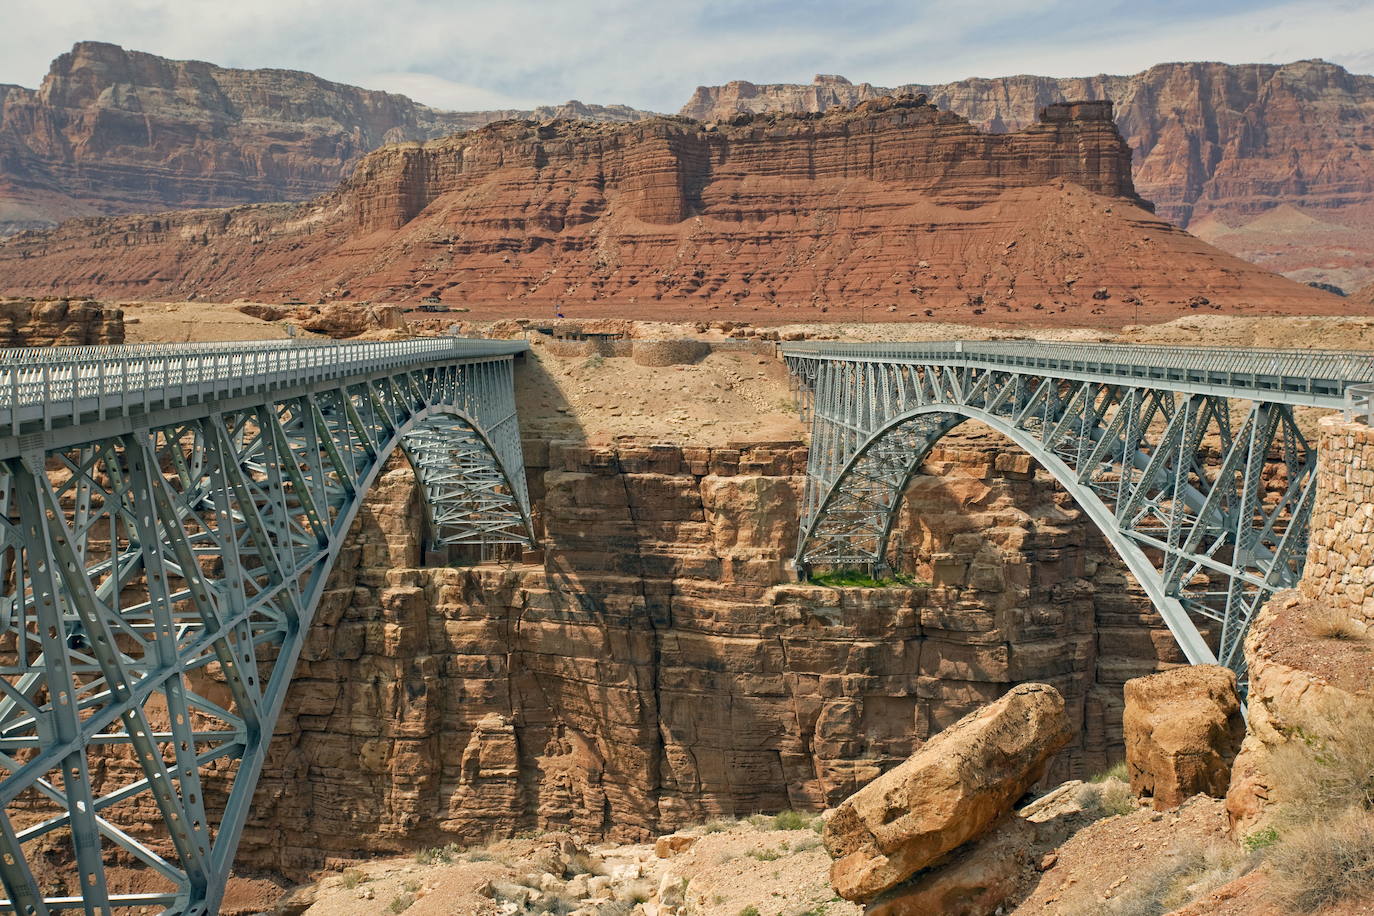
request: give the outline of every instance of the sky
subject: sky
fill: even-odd
[[[1055,76],[1130,73],[1167,61],[1281,62],[1320,57],[1361,73],[1374,73],[1374,0],[982,0],[915,2],[788,0],[446,0],[0,0],[0,82],[37,87],[53,58],[81,39],[106,41],[176,59],[200,59],[231,67],[272,67],[307,71],[335,81],[403,93],[425,104],[452,110],[529,107],[574,99],[670,112],[682,107],[696,87],[743,79],[755,82],[808,82],[818,72],[886,86],[1027,73]]]

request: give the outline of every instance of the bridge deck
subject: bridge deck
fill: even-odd
[[[1029,341],[960,341],[925,343],[870,343],[804,342],[784,344],[781,351],[787,357],[870,362],[1022,369],[1081,381],[1119,381],[1124,384],[1164,385],[1179,392],[1219,395],[1279,403],[1337,408],[1343,405],[1349,387],[1374,381],[1374,354],[1355,351],[1200,347],[1112,344],[1082,344]]]
[[[381,342],[319,341],[265,341],[172,345],[125,345],[8,349],[0,350],[0,458],[17,454],[20,436],[84,424],[115,416],[148,415],[177,406],[257,395],[290,387],[310,387],[326,382],[440,361],[500,358],[527,351],[527,342],[443,337]]]

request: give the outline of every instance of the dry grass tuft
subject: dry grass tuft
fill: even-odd
[[[1309,615],[1306,622],[1309,633],[1318,638],[1346,641],[1360,641],[1366,638],[1361,629],[1348,615],[1337,608],[1328,607]]]
[[[1087,904],[1072,912],[1072,916],[1162,916],[1233,880],[1253,868],[1257,861],[1256,857],[1245,855],[1229,844],[1200,845],[1188,844],[1174,849],[1153,869],[1143,874],[1124,888],[1115,899]]]
[[[1356,808],[1335,819],[1323,819],[1284,834],[1268,856],[1273,866],[1273,883],[1281,898],[1290,908],[1299,912],[1311,912],[1335,903],[1353,900],[1374,900],[1374,815]]]
[[[1320,736],[1299,732],[1295,740],[1276,748],[1269,761],[1270,774],[1282,806],[1279,813],[1280,824],[1299,824],[1339,814],[1352,807],[1374,811],[1374,715],[1330,715],[1324,726],[1325,734]]]
[[[1130,814],[1138,809],[1137,799],[1129,784],[1116,778],[1107,778],[1100,782],[1089,783],[1083,787],[1081,797],[1086,807],[1096,811],[1100,817],[1116,816]]]

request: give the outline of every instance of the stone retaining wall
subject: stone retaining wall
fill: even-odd
[[[1304,598],[1348,610],[1351,620],[1363,628],[1374,627],[1374,429],[1362,422],[1331,416],[1319,420],[1318,451],[1318,486],[1312,517],[1312,530],[1305,572],[1299,588]]]

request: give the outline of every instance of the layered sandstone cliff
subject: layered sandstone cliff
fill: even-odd
[[[1303,280],[1327,281],[1349,289],[1374,279],[1374,245],[1369,242],[1374,224],[1374,76],[1353,74],[1336,65],[1314,60],[1283,64],[1168,63],[1132,75],[1056,78],[1026,75],[887,88],[821,75],[810,85],[733,83],[698,89],[680,113],[702,120],[727,120],[743,112],[819,112],[898,92],[925,92],[933,102],[990,131],[1016,130],[1031,123],[1042,106],[1067,99],[1113,99],[1117,124],[1134,153],[1134,185],[1161,215],[1231,252]]]
[[[430,294],[494,312],[563,305],[682,318],[706,307],[771,311],[775,321],[836,309],[882,308],[909,317],[940,315],[981,321],[1116,322],[1172,317],[1193,308],[1327,314],[1342,309],[1340,298],[1292,283],[1218,252],[1150,214],[1131,184],[1128,149],[1113,126],[1108,103],[1053,104],[1034,125],[1011,134],[987,134],[918,97],[883,98],[823,115],[767,116],[711,127],[674,117],[616,126],[569,122],[508,122],[432,143],[388,147],[366,158],[338,191],[298,206],[269,206],[72,222],[50,233],[25,233],[0,243],[0,286],[16,290],[63,290],[140,297],[364,298],[411,301]]]
[[[567,117],[628,122],[648,115],[625,106],[589,106],[575,101],[528,111],[446,112],[423,106],[404,96],[334,83],[307,73],[276,69],[238,70],[197,61],[176,61],[99,42],[81,42],[55,60],[38,90],[0,85],[0,235],[17,229],[49,226],[69,217],[305,198],[334,188],[364,154],[386,143],[434,138],[510,118]]]
[[[792,443],[710,448],[627,444],[613,449],[558,443],[529,451],[532,486],[547,554],[541,564],[418,569],[413,481],[402,466],[385,476],[340,564],[301,662],[243,842],[239,867],[289,871],[451,841],[467,843],[524,829],[573,828],[591,834],[635,840],[721,815],[831,806],[907,756],[928,737],[1024,679],[1054,683],[1067,698],[1076,736],[1049,778],[1096,771],[1121,753],[1121,682],[1179,658],[1163,625],[1134,591],[1082,516],[992,437],[950,440],[915,487],[905,537],[930,585],[887,589],[834,589],[783,583],[782,559],[790,554],[805,450]]]

